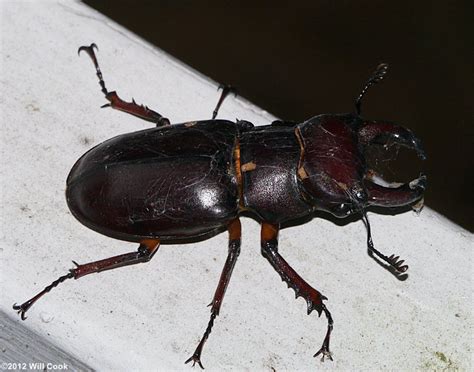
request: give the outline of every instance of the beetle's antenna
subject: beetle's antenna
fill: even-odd
[[[385,76],[388,70],[389,65],[385,63],[382,63],[378,65],[376,69],[368,80],[357,98],[355,102],[356,112],[358,116],[360,115],[361,111],[361,103],[362,99],[367,92],[370,87],[375,84],[381,81]]]
[[[366,226],[367,230],[367,244],[369,252],[373,253],[388,264],[399,273],[405,273],[408,269],[408,265],[403,265],[404,260],[399,260],[400,257],[392,254],[389,258],[386,256],[376,249],[375,249],[372,238],[371,233],[371,229],[365,208],[362,212],[363,221]]]

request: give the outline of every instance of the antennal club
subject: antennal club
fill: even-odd
[[[365,95],[370,87],[381,81],[384,78],[388,71],[389,65],[385,63],[380,63],[382,64],[379,64],[374,72],[371,76],[367,81],[365,85],[361,91],[355,102],[356,110],[357,115],[360,115],[361,111],[361,103],[362,99]]]

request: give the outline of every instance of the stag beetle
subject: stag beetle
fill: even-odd
[[[219,108],[231,89],[225,85],[211,119],[171,125],[169,120],[146,106],[124,101],[116,93],[107,91],[94,50],[95,44],[79,47],[78,53],[85,51],[92,59],[103,95],[110,102],[103,106],[120,110],[156,124],[154,128],[117,136],[98,145],[87,152],[74,165],[67,179],[66,196],[69,208],[74,216],[87,227],[113,238],[139,243],[137,251],[84,264],[79,264],[28,301],[14,307],[24,321],[26,311],[41,297],[66,279],[78,279],[89,274],[149,261],[157,251],[161,242],[184,242],[210,236],[227,228],[229,235],[228,255],[212,302],[210,321],[194,353],[186,362],[201,363],[201,352],[220,310],[224,295],[240,251],[241,227],[239,216],[243,212],[251,212],[261,223],[261,252],[289,287],[306,300],[308,315],[314,310],[327,317],[327,331],[321,348],[314,356],[332,359],[329,346],[334,321],[324,302],[327,298],[301,278],[278,252],[278,233],[282,223],[311,215],[318,209],[341,218],[359,214],[366,224],[368,234],[367,243],[369,252],[376,255],[396,272],[403,273],[408,268],[399,257],[382,255],[373,245],[366,210],[369,206],[388,207],[408,206],[422,203],[426,182],[424,174],[407,184],[386,186],[377,181],[377,175],[366,163],[365,150],[371,146],[394,144],[414,149],[420,158],[425,158],[420,142],[409,130],[390,122],[367,120],[361,117],[361,101],[369,88],[384,78],[388,65],[380,64],[367,82],[355,102],[355,113],[318,115],[300,124],[276,121],[269,125],[255,127],[247,121],[216,120]]]

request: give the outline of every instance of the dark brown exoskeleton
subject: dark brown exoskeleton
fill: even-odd
[[[105,105],[131,114],[156,124],[154,128],[117,136],[91,149],[78,160],[68,175],[66,193],[68,206],[75,217],[87,227],[113,238],[140,243],[137,251],[85,264],[79,264],[27,302],[14,306],[23,319],[27,310],[41,297],[64,280],[128,265],[149,261],[157,251],[161,242],[187,241],[210,236],[227,228],[229,235],[228,255],[213,299],[209,324],[195,352],[186,362],[201,363],[201,352],[220,310],[224,295],[240,250],[241,228],[239,216],[244,211],[251,212],[261,223],[261,252],[289,287],[306,300],[308,315],[315,309],[320,316],[323,312],[328,320],[327,332],[321,348],[314,356],[322,355],[332,360],[329,345],[333,322],[331,315],[323,301],[327,299],[300,277],[278,252],[278,235],[281,224],[311,215],[319,209],[341,218],[356,214],[363,218],[368,230],[367,248],[396,273],[404,273],[408,267],[397,257],[384,255],[373,247],[366,211],[369,206],[394,207],[413,205],[422,201],[427,179],[424,175],[407,184],[389,187],[376,183],[375,173],[366,163],[364,155],[367,148],[373,145],[395,144],[414,149],[422,159],[424,154],[419,141],[409,130],[389,122],[364,120],[360,115],[361,100],[370,86],[382,80],[387,70],[387,64],[379,65],[356,100],[356,112],[349,114],[323,114],[299,124],[277,121],[270,125],[256,127],[245,121],[215,120],[220,105],[231,89],[226,85],[211,119],[171,125],[169,120],[145,106],[121,100],[117,94],[106,89],[92,45],[79,48],[92,58],[102,91],[109,103]]]

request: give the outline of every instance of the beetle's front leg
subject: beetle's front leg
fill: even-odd
[[[211,315],[210,320],[202,338],[193,354],[185,363],[193,362],[193,366],[197,363],[203,370],[204,368],[200,359],[203,347],[211,332],[215,319],[219,314],[220,309],[225,293],[228,284],[230,280],[233,269],[240,253],[241,237],[241,227],[240,220],[237,218],[229,223],[228,227],[229,237],[228,257],[227,258],[213,299],[211,303]]]
[[[94,49],[98,49],[94,43],[89,46],[81,46],[78,50],[78,54],[82,51],[86,52],[90,57],[96,69],[96,74],[98,78],[101,89],[106,98],[110,103],[104,105],[101,107],[110,107],[130,114],[147,121],[155,123],[157,127],[170,125],[170,121],[166,118],[144,105],[137,105],[133,99],[132,102],[127,102],[121,99],[115,91],[109,92],[106,88],[102,73],[100,69]]]
[[[297,274],[295,270],[284,260],[278,252],[278,236],[279,226],[263,222],[261,232],[261,246],[262,254],[270,263],[280,276],[282,280],[286,282],[288,286],[294,290],[297,298],[301,296],[307,301],[307,311],[309,315],[315,308],[320,316],[323,311],[327,317],[328,323],[327,332],[321,348],[313,357],[323,354],[321,360],[324,361],[325,357],[332,359],[329,349],[330,336],[333,328],[333,320],[330,313],[322,301],[328,299],[313,288]]]

